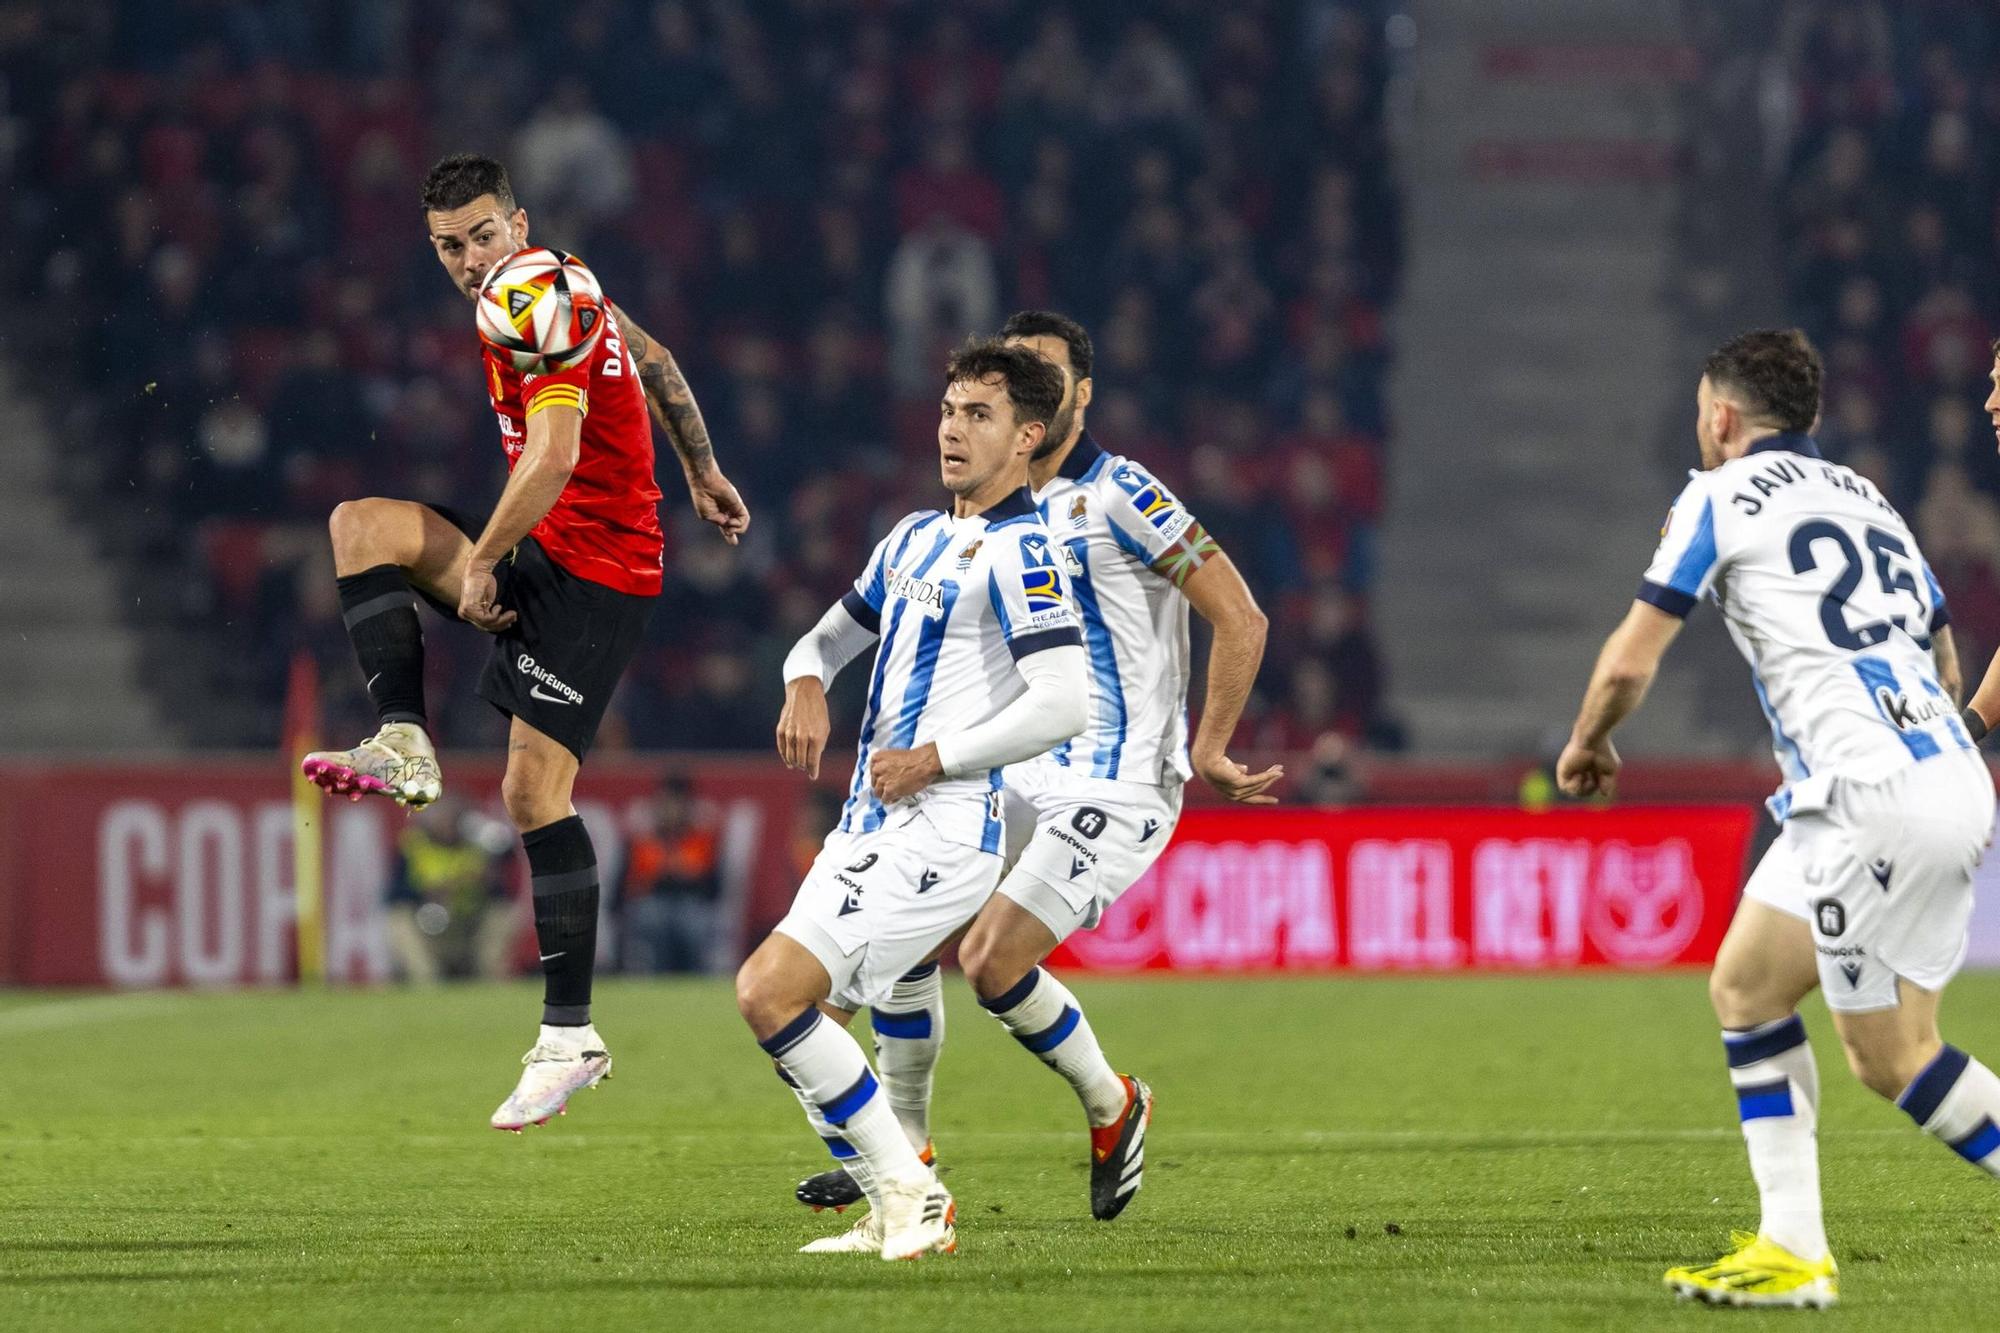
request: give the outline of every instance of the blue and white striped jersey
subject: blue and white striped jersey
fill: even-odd
[[[1711,471],[1695,472],[1674,505],[1638,598],[1680,618],[1703,596],[1715,602],[1752,672],[1787,785],[1771,803],[1780,818],[1823,798],[1823,786],[1836,775],[1868,782],[1947,750],[1972,747],[1934,671],[1931,635],[1950,622],[1946,602],[1906,523],[1868,480],[1823,459],[1811,437],[1796,434],[1771,437]]]
[[[1091,681],[1088,721],[1083,732],[1051,753],[1049,760],[1089,776],[1155,785],[1179,785],[1190,778],[1186,700],[1189,677],[1188,603],[1180,591],[1188,575],[1217,549],[1200,524],[1163,484],[1130,459],[1105,453],[1086,430],[1052,479],[1035,495],[1044,520],[1060,550],[1081,618]]]
[[[980,514],[961,518],[930,510],[907,515],[876,547],[866,568],[841,602],[858,623],[880,635],[858,746],[857,763],[839,825],[842,832],[870,832],[883,826],[889,812],[868,786],[867,762],[873,750],[917,747],[985,722],[1026,691],[1015,661],[1038,651],[1082,643],[1068,582],[1047,531],[1025,487]],[[940,779],[913,798],[948,840],[997,852],[1001,849],[1000,769],[973,776]]]

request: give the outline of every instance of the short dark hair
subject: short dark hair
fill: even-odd
[[[1038,422],[1045,426],[1055,418],[1065,392],[1061,372],[1051,361],[1030,349],[1007,343],[1004,339],[972,337],[955,350],[946,364],[947,383],[985,380],[995,375],[1002,377],[1018,423]]]
[[[1735,336],[1712,352],[1704,363],[1704,373],[1712,386],[1728,388],[1748,398],[1757,415],[1772,418],[1785,432],[1804,433],[1811,429],[1820,412],[1823,368],[1820,356],[1803,331],[1795,329],[1760,329]]]
[[[1042,310],[1022,310],[1011,315],[1001,329],[1000,336],[1004,339],[1021,339],[1052,335],[1061,339],[1067,347],[1071,369],[1079,380],[1091,376],[1094,359],[1094,347],[1090,336],[1080,323],[1063,314]]]
[[[421,191],[422,208],[427,212],[462,208],[483,195],[493,194],[505,213],[512,213],[517,206],[506,168],[494,159],[474,154],[456,154],[440,160],[428,173]]]

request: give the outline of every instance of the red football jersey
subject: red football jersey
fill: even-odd
[[[576,407],[584,412],[578,463],[557,502],[531,532],[557,566],[574,576],[633,595],[658,595],[663,585],[663,536],[657,509],[662,494],[655,481],[651,422],[635,366],[614,322],[607,326],[587,363],[562,373],[524,376],[489,350],[484,351],[490,400],[496,412],[510,473],[524,451],[527,417],[554,404]]]

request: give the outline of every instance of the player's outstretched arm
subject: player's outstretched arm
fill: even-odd
[[[492,515],[470,554],[460,596],[459,615],[469,623],[489,632],[499,632],[515,621],[515,612],[497,607],[494,568],[555,505],[578,462],[583,415],[580,408],[569,403],[530,404],[522,455],[511,472]],[[561,397],[565,388],[558,386],[546,391],[550,397]]]
[[[1211,543],[1210,550],[1181,586],[1192,607],[1210,623],[1214,631],[1209,655],[1205,701],[1189,757],[1194,768],[1216,791],[1233,801],[1249,804],[1274,804],[1278,799],[1267,791],[1285,774],[1281,764],[1255,774],[1225,752],[1253,687],[1265,648],[1268,622],[1232,561]]]
[[[704,419],[684,376],[668,348],[645,333],[628,314],[614,304],[610,308],[635,364],[652,416],[670,442],[682,464],[696,512],[705,521],[717,526],[725,540],[734,545],[749,525],[749,509],[718,467]]]
[[[1558,762],[1557,781],[1565,795],[1611,794],[1621,761],[1610,739],[1613,729],[1638,708],[1657,673],[1659,663],[1684,622],[1646,602],[1636,602],[1600,653],[1571,737]]]

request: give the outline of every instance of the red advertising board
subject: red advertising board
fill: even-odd
[[[1711,961],[1737,893],[1755,813],[1751,806],[1686,806],[1529,814],[1505,808],[1309,810],[1189,809],[1161,861],[1107,915],[1096,931],[1075,936],[1054,960],[1059,967],[1108,971],[1254,972],[1658,967]],[[273,984],[295,976],[294,835],[287,766],[276,761],[204,761],[197,782],[171,762],[0,766],[0,983],[147,986]],[[728,917],[739,950],[755,943],[785,911],[826,816],[805,806],[806,781],[769,761],[725,761],[686,766],[717,822]],[[314,808],[321,827],[327,970],[335,981],[384,980],[389,965],[379,911],[402,815],[387,803],[330,801]],[[626,843],[665,764],[619,760],[591,765],[576,794],[609,884],[616,882]],[[498,764],[485,758],[451,766],[454,789],[481,797],[497,816]]]
[[[1244,972],[1521,970],[1692,965],[1712,961],[1736,901],[1755,815],[1749,806],[1696,806],[1525,813],[1508,809],[1190,810],[1155,867],[1107,912],[1096,931],[1074,935],[1052,960],[1055,965],[1106,971]]]
[[[174,986],[272,983],[295,977],[294,815],[286,762],[202,759],[198,772],[167,761],[0,767],[0,982],[51,985]],[[737,931],[760,933],[784,914],[796,883],[795,842],[806,781],[775,763],[704,763],[690,776],[717,821],[724,893]],[[378,914],[404,814],[385,801],[320,801],[327,973],[333,980],[359,982],[386,979],[390,962]],[[616,761],[594,765],[577,784],[576,805],[589,826],[606,882],[616,884],[628,839],[666,765]],[[500,816],[497,761],[482,758],[449,765],[451,786]]]

